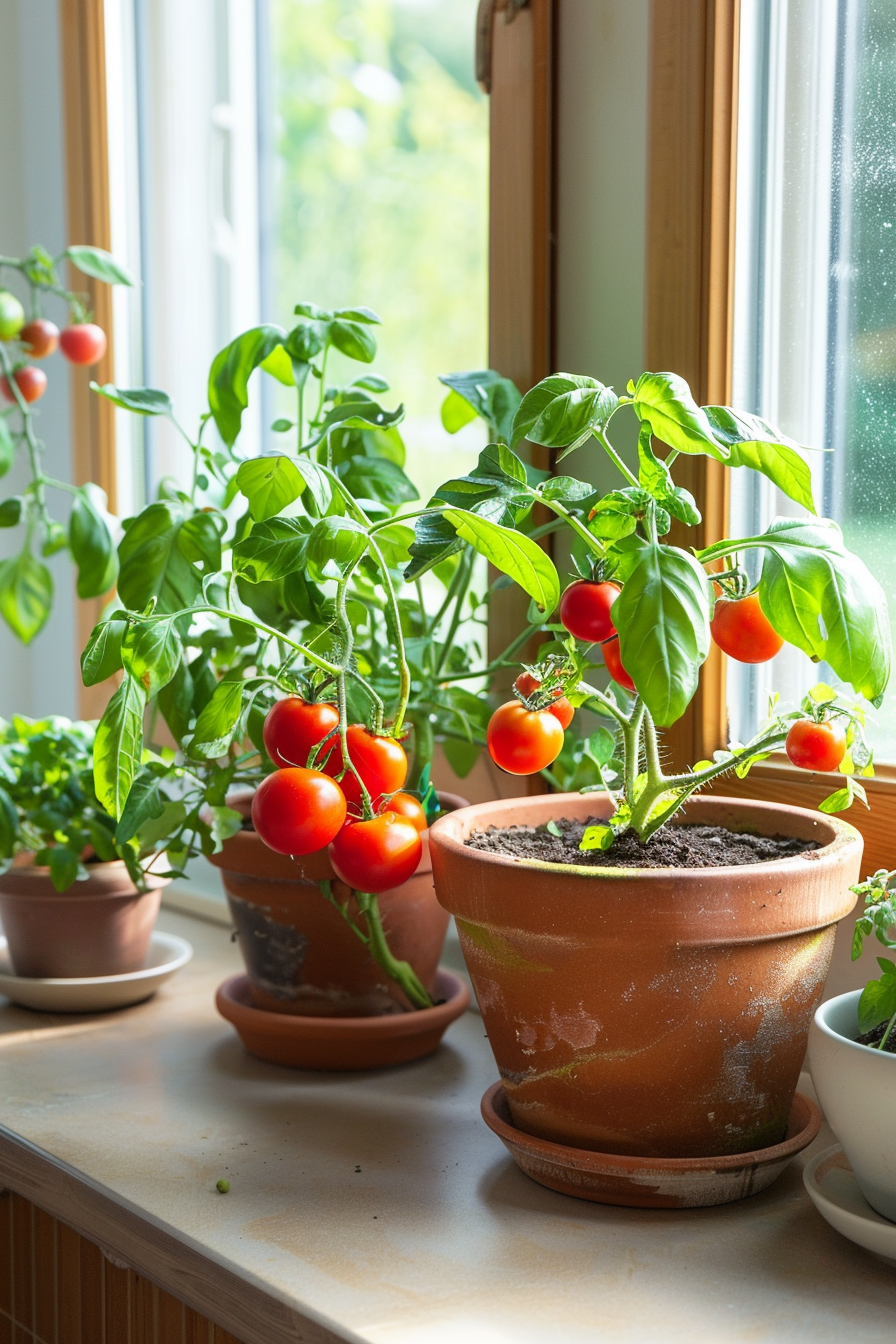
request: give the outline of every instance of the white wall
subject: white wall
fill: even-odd
[[[55,255],[66,246],[65,189],[58,0],[3,0],[3,40],[0,44],[0,254],[21,256],[37,241]],[[53,616],[28,650],[0,623],[0,717],[18,712],[37,717],[50,712],[77,715],[75,600],[70,563],[64,554],[49,561],[56,590]],[[40,402],[37,431],[46,444],[45,470],[51,475],[70,481],[72,456],[69,432],[69,367],[58,354],[44,364],[49,380],[48,390]],[[21,546],[22,529],[0,532],[0,555],[8,556]],[[16,492],[28,478],[16,469],[0,483],[0,499]],[[63,498],[55,491],[52,502],[54,516],[64,518]],[[16,288],[10,272],[4,272],[3,284]],[[60,324],[65,310],[50,313]]]

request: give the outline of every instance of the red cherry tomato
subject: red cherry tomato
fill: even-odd
[[[617,632],[610,616],[611,608],[620,591],[620,585],[610,582],[595,583],[585,580],[576,580],[567,587],[561,597],[559,607],[560,620],[565,627],[575,638],[588,642],[603,642]]]
[[[568,728],[574,716],[574,709],[569,700],[557,689],[553,701],[544,708],[556,717],[564,730]],[[541,686],[541,682],[530,673],[524,670],[514,683],[514,687],[525,699],[529,699]]]
[[[411,821],[390,811],[372,819],[345,825],[329,846],[330,859],[337,876],[353,889],[376,894],[400,886],[414,874],[422,854],[421,835]]]
[[[29,403],[36,402],[44,393],[47,386],[47,377],[43,370],[31,365],[26,365],[14,371],[13,378],[24,400]],[[16,400],[8,379],[5,375],[0,378],[0,389],[5,399],[11,402]]]
[[[59,341],[59,330],[55,323],[46,319],[39,318],[33,320],[23,327],[18,338],[30,357],[38,359],[51,355],[56,351]]]
[[[337,783],[319,771],[298,767],[289,767],[277,771],[265,778],[259,786],[253,798],[251,813],[254,828],[264,843],[277,853],[288,855],[305,855],[325,848],[344,825],[346,814],[346,801]]]
[[[410,822],[418,832],[422,833],[428,829],[428,823],[426,813],[419,800],[409,793],[399,791],[391,796],[385,809]]]
[[[299,696],[290,696],[276,702],[266,716],[263,728],[263,741],[268,754],[278,767],[306,766],[311,750],[326,738],[339,723],[339,714],[335,705],[327,702],[309,703]]]
[[[526,775],[535,773],[555,760],[563,746],[564,732],[559,721],[549,710],[529,711],[517,699],[500,706],[492,715],[487,728],[487,745],[490,756],[500,768],[511,774]]]
[[[785,744],[785,750],[788,757],[795,766],[807,770],[821,772],[830,772],[837,769],[844,757],[846,749],[845,731],[833,721],[816,722],[810,719],[797,720],[788,731]]]
[[[632,679],[622,664],[619,648],[619,636],[615,636],[601,645],[605,664],[613,680],[628,690],[633,692],[637,689]]]
[[[724,653],[742,663],[753,664],[763,663],[774,657],[782,648],[784,641],[774,629],[761,609],[758,594],[754,593],[739,599],[717,598],[711,625],[713,640]]]
[[[107,338],[102,328],[92,322],[71,325],[60,334],[59,343],[63,354],[72,363],[78,365],[87,365],[96,363],[103,357],[107,348]]]
[[[393,738],[378,736],[370,732],[361,724],[352,724],[347,731],[348,752],[351,762],[362,778],[376,809],[384,795],[389,795],[400,789],[407,777],[408,763],[404,748]],[[350,807],[359,812],[362,806],[361,791],[354,774],[348,769],[339,782]],[[343,771],[343,760],[341,742],[334,738],[334,743],[321,767],[329,776],[338,777]]]

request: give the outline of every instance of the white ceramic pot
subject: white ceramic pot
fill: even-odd
[[[856,1043],[860,989],[829,1000],[818,1008],[810,1033],[809,1066],[822,1111],[842,1145],[866,1200],[882,1216],[896,1223],[896,1144],[894,1140],[894,1120],[896,1116],[896,1055]]]

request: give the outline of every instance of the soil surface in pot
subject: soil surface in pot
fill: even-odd
[[[862,1034],[856,1038],[857,1043],[876,1047],[883,1037],[890,1022],[885,1021],[868,1032]],[[896,1030],[890,1036],[883,1048],[883,1053],[891,1053],[896,1054]]]
[[[480,851],[551,863],[627,868],[705,868],[754,864],[795,856],[817,848],[816,842],[778,835],[766,836],[735,832],[715,825],[677,825],[663,829],[644,844],[634,832],[626,832],[617,838],[609,851],[581,851],[579,846],[587,826],[604,824],[599,817],[586,820],[559,818],[551,824],[560,834],[555,834],[546,827],[514,826],[473,832],[466,840],[466,845]]]

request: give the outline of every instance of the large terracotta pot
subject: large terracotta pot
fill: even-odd
[[[44,978],[75,978],[124,974],[144,968],[150,937],[158,914],[162,889],[169,880],[149,876],[147,892],[138,893],[122,860],[88,865],[89,877],[60,894],[54,889],[47,868],[17,863],[0,877],[0,918],[8,943],[9,956],[16,976]]]
[[[687,809],[688,822],[816,840],[821,848],[779,861],[711,869],[615,869],[547,864],[477,851],[462,843],[472,831],[494,826],[543,824],[551,818],[611,815],[606,797],[572,794],[511,800],[475,806],[437,820],[430,835],[437,898],[457,919],[460,940],[516,1127],[549,1141],[609,1153],[671,1157],[703,1157],[748,1152],[783,1138],[811,1023],[829,965],[836,923],[853,908],[862,849],[860,833],[841,820],[793,807],[718,798],[696,799]]]
[[[363,927],[351,889],[335,878],[326,850],[294,859],[269,850],[252,829],[245,829],[224,842],[223,849],[210,860],[219,866],[257,1008],[305,1016],[363,1017],[403,1011],[410,1006],[401,990],[382,972],[361,941],[319,889],[321,880],[331,881],[333,894]],[[379,894],[379,908],[390,949],[398,959],[408,961],[429,993],[433,992],[449,917],[435,899],[428,832],[423,835],[423,854],[415,874],[401,887]],[[444,807],[465,807],[465,800],[454,795],[439,793]],[[248,815],[252,794],[227,801]]]

